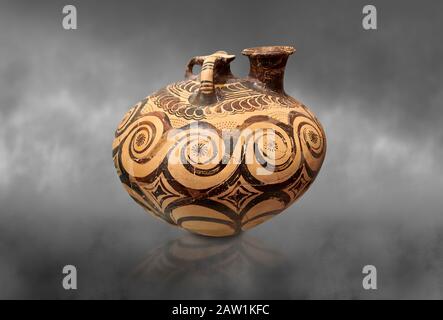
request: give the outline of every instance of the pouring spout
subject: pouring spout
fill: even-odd
[[[264,47],[257,47],[244,49],[242,52],[243,55],[248,56],[250,63],[249,79],[254,82],[260,87],[280,93],[284,93],[284,73],[288,57],[295,52],[295,48],[290,46],[266,46]]]

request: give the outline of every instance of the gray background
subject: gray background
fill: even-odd
[[[379,30],[365,32],[361,26],[363,1],[164,1],[0,1],[0,298],[411,298],[443,298],[443,225],[442,212],[443,166],[441,162],[443,141],[443,44],[441,40],[443,3],[439,1],[371,1],[378,9]],[[288,63],[285,84],[287,92],[311,107],[324,125],[328,139],[328,152],[322,171],[308,193],[284,214],[235,239],[215,241],[192,236],[145,215],[141,208],[129,198],[118,181],[111,158],[113,131],[129,106],[168,83],[182,79],[185,65],[190,57],[222,50],[238,55],[231,67],[236,75],[245,76],[249,63],[239,52],[246,47],[275,44],[295,45],[298,50]],[[78,291],[64,291],[61,285],[62,267],[67,264],[78,266]],[[73,3],[78,8],[78,30],[68,32],[62,28],[62,6]],[[378,291],[362,290],[362,266],[373,263],[378,269]]]

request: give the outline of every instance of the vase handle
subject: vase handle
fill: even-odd
[[[195,56],[188,62],[185,73],[185,79],[196,79],[197,77],[197,75],[193,73],[193,67],[196,65],[202,65],[205,58],[205,56]]]
[[[192,73],[194,65],[202,65],[199,78],[200,82],[200,87],[195,93],[190,96],[189,101],[191,104],[198,105],[205,105],[213,103],[217,100],[215,93],[214,76],[216,64],[220,64],[225,65],[230,63],[235,57],[235,55],[230,55],[223,51],[219,51],[207,56],[196,56],[189,61],[185,74],[186,79],[196,80],[197,76]]]

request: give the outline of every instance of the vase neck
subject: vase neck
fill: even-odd
[[[293,47],[285,46],[271,46],[267,47],[260,47],[244,49],[241,53],[249,57],[250,65],[249,78],[260,87],[280,93],[284,93],[284,74],[286,65],[288,58],[295,50]]]

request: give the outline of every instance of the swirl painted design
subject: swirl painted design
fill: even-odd
[[[189,96],[198,88],[198,82],[187,80],[169,86],[148,97],[129,110],[117,128],[113,145],[114,163],[121,181],[132,198],[154,216],[195,233],[213,236],[223,236],[232,235],[255,226],[278,214],[299,198],[312,183],[321,167],[326,151],[326,143],[324,131],[318,121],[306,107],[288,96],[269,93],[254,89],[247,81],[239,81],[215,86],[219,100],[211,105],[200,107],[191,105],[188,101]]]

